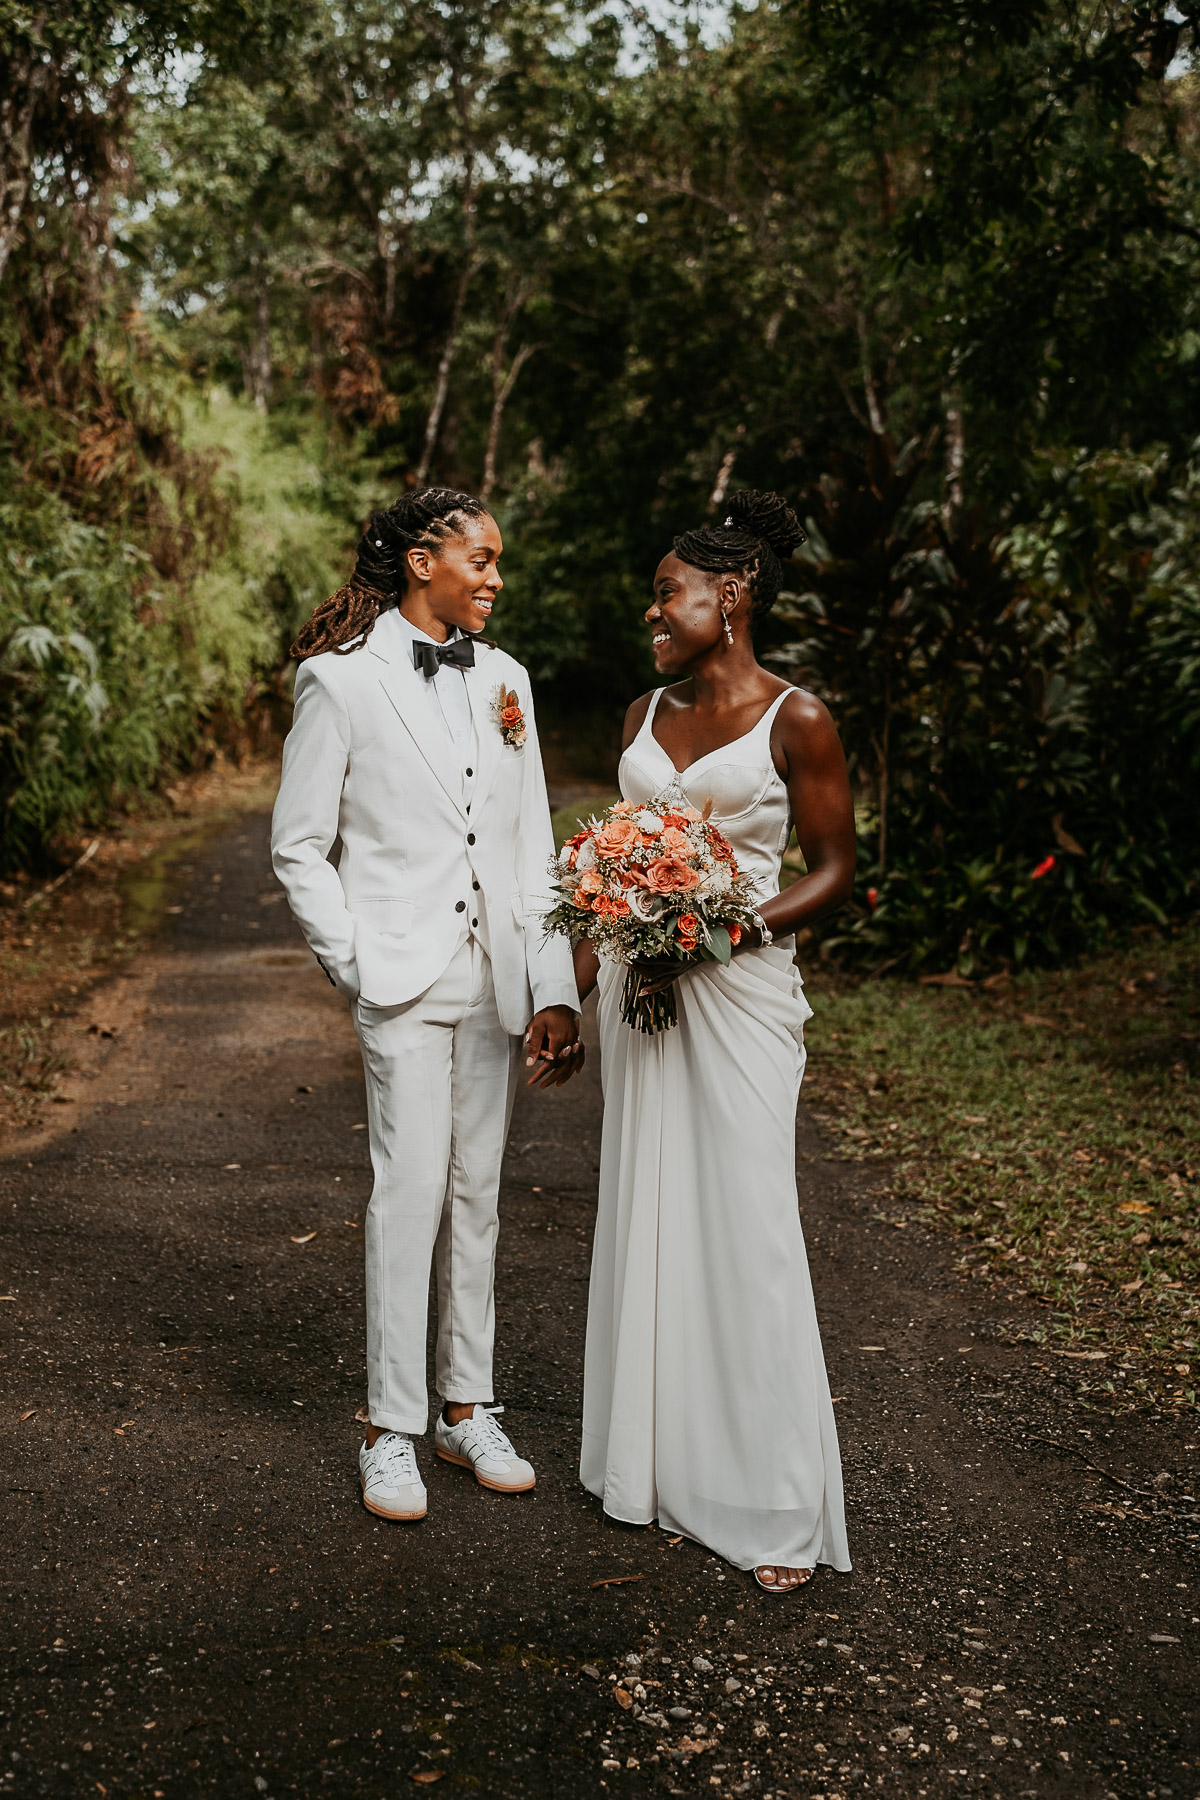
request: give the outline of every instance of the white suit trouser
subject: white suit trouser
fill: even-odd
[[[494,1276],[500,1170],[512,1106],[521,1040],[504,1031],[498,1017],[489,958],[474,936],[463,943],[444,972],[424,994],[399,1006],[379,1007],[359,1000],[352,1009],[364,1064],[374,1183],[365,1230],[368,1409],[373,1424],[416,1434],[427,1429],[426,1335],[431,1261],[436,1260],[438,1307],[436,1382],[442,1397],[451,1403],[493,1399]]]

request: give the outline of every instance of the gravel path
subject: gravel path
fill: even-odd
[[[533,1494],[498,1498],[425,1453],[431,1513],[420,1526],[386,1526],[361,1509],[355,1465],[363,1384],[360,1226],[369,1184],[360,1070],[347,1016],[299,942],[268,871],[265,819],[253,819],[195,851],[159,941],[72,1024],[81,1065],[52,1130],[0,1162],[6,1467],[1,1795],[401,1795],[418,1787],[514,1798],[719,1793],[786,1796],[1200,1796],[1196,1671],[1195,1419],[1106,1418],[1075,1392],[1076,1365],[1004,1341],[1026,1306],[957,1269],[954,1241],[886,1224],[862,1172],[830,1159],[802,1107],[798,1144],[802,1205],[844,1444],[854,1574],[822,1573],[802,1595],[772,1600],[693,1544],[607,1523],[575,1479],[580,1371],[600,1116],[598,1068],[559,1094],[521,1096],[506,1163],[498,1288],[498,1378],[511,1432],[540,1474]]]

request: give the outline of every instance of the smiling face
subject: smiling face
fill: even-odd
[[[504,585],[497,566],[504,547],[499,528],[488,513],[475,516],[460,515],[451,521],[452,531],[434,550],[412,549],[406,555],[407,586],[399,609],[412,624],[440,642],[456,627],[473,635],[485,630],[496,598]]]
[[[724,644],[723,617],[727,615],[736,634],[744,628],[748,608],[744,580],[736,574],[713,574],[700,570],[671,553],[661,560],[654,579],[654,600],[644,616],[651,629],[655,668],[658,674],[680,675],[690,671],[703,656],[722,649]]]

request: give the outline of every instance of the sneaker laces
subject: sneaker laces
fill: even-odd
[[[482,1411],[478,1406],[470,1421],[477,1441],[482,1449],[500,1456],[516,1459],[516,1450],[492,1415]]]
[[[374,1449],[377,1454],[380,1473],[398,1484],[404,1482],[420,1484],[420,1478],[414,1446],[411,1437],[405,1433],[391,1432],[376,1442]]]

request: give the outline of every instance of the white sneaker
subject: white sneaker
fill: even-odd
[[[419,1472],[414,1444],[408,1433],[386,1432],[369,1448],[365,1440],[360,1450],[359,1462],[364,1504],[372,1514],[391,1520],[419,1520],[427,1514],[427,1494]]]
[[[476,1404],[471,1415],[456,1425],[447,1425],[440,1413],[435,1428],[435,1450],[439,1457],[454,1464],[472,1469],[478,1482],[490,1490],[507,1493],[528,1491],[536,1485],[535,1471],[530,1463],[518,1457],[513,1446],[492,1415],[481,1404]]]

